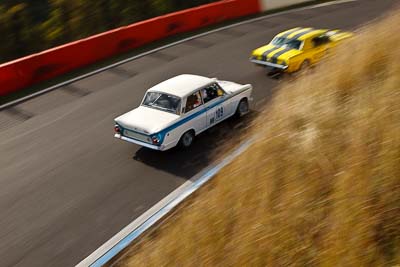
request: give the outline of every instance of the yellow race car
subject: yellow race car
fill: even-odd
[[[277,34],[269,44],[256,49],[252,53],[250,61],[256,64],[267,67],[273,71],[285,72],[290,73],[300,70],[316,63],[326,54],[329,49],[337,45],[338,42],[344,39],[351,37],[353,33],[336,30],[305,28],[298,27]]]

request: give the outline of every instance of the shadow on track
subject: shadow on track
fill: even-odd
[[[189,179],[206,167],[214,160],[216,156],[221,154],[226,145],[232,142],[232,146],[236,144],[233,141],[246,130],[258,113],[253,111],[245,117],[238,119],[231,118],[219,124],[197,136],[192,146],[188,149],[175,148],[161,152],[142,147],[137,151],[133,157],[134,160],[139,161],[154,168],[171,173],[177,176]]]

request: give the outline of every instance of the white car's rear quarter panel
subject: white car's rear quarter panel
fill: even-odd
[[[173,147],[177,145],[182,135],[186,132],[193,129],[196,135],[200,133],[204,130],[206,122],[206,112],[202,112],[202,113],[195,116],[196,113],[200,112],[205,109],[202,106],[182,116],[181,120],[185,121],[178,124],[180,125],[176,127],[167,132],[164,141],[164,145],[167,149]],[[194,116],[193,118],[189,119],[192,116]]]

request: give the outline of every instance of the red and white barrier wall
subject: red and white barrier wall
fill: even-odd
[[[175,34],[189,31],[220,22],[261,12],[267,10],[307,1],[308,0],[221,0],[221,1],[165,15],[116,29],[93,36],[19,59],[0,65],[0,96],[25,88],[39,82],[53,78],[59,75],[120,53],[125,52],[143,45]]]

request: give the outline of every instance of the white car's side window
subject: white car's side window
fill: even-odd
[[[205,103],[206,103],[220,96],[224,95],[224,92],[218,84],[215,83],[213,84],[202,89],[201,88],[201,92],[204,102]]]
[[[184,112],[187,113],[196,108],[202,105],[203,104],[202,101],[200,93],[200,91],[197,91],[191,95],[188,96],[186,101],[185,110]]]

